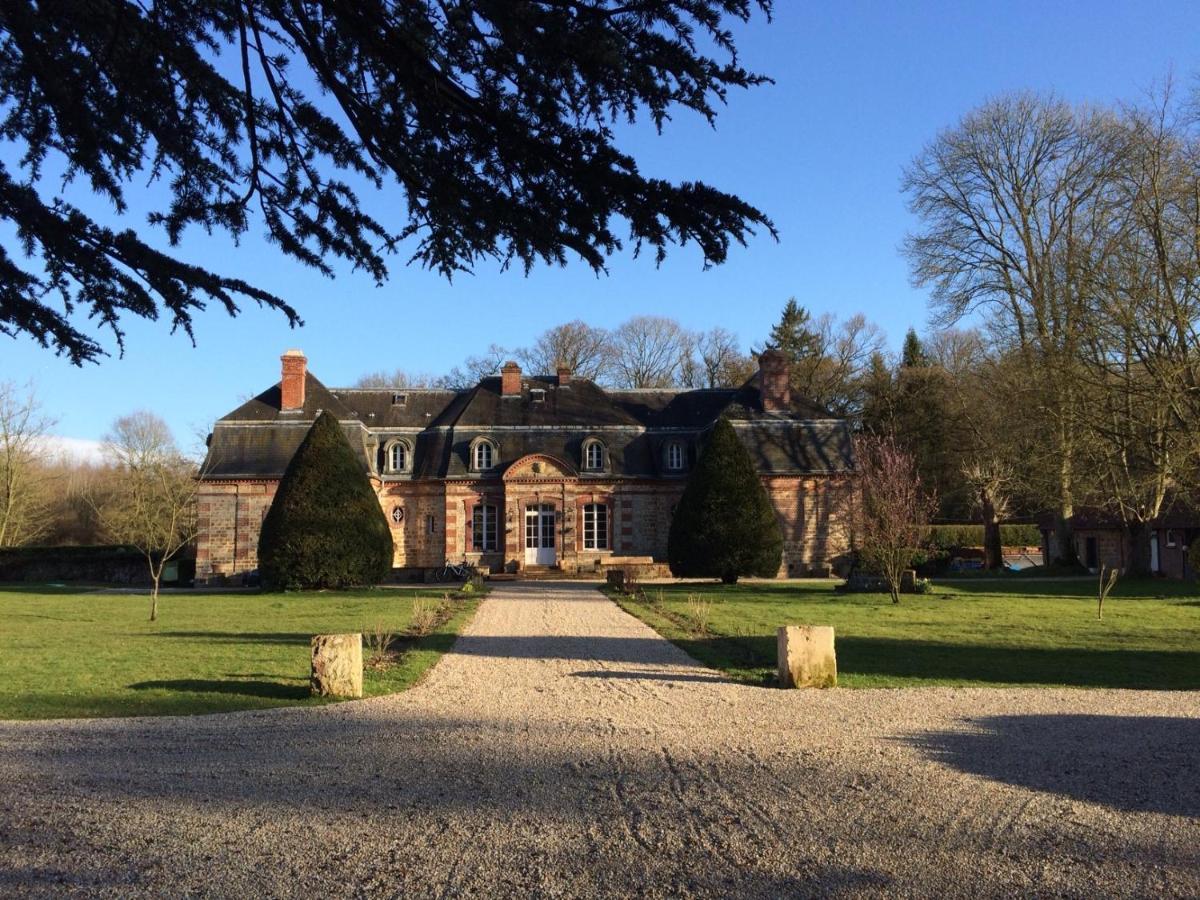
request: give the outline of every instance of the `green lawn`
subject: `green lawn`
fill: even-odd
[[[313,634],[371,630],[379,623],[402,638],[394,664],[384,669],[366,668],[363,693],[373,696],[400,691],[414,684],[451,644],[478,604],[478,597],[441,604],[442,592],[434,589],[272,594],[170,594],[161,596],[158,622],[148,622],[148,596],[91,593],[73,589],[21,587],[0,588],[0,616],[5,636],[5,652],[0,655],[0,718],[21,719],[64,717],[190,714],[324,702],[309,696],[310,639]],[[418,593],[441,610],[441,622],[426,637],[405,636]]]
[[[1200,689],[1200,602],[1195,585],[1157,580],[1126,581],[1106,601],[1103,621],[1097,621],[1094,581],[992,582],[965,579],[940,585],[930,595],[905,595],[897,606],[885,595],[837,594],[826,583],[717,585],[710,584],[647,586],[645,601],[617,597],[620,604],[701,661],[750,683],[775,683],[776,627],[786,624],[834,625],[841,687],[893,687],[917,685],[1021,685],[1163,689]],[[697,625],[706,613],[688,600],[690,593],[711,600],[706,631]]]

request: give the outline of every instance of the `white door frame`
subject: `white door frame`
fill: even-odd
[[[540,503],[527,505],[525,513],[525,565],[553,566],[556,562],[555,511],[553,504]]]

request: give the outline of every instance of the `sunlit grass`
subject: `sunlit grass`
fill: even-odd
[[[776,670],[776,630],[780,625],[815,624],[835,626],[840,685],[848,687],[893,687],[917,685],[1042,685],[1200,690],[1200,604],[1195,585],[1158,580],[1131,580],[1121,583],[1105,603],[1103,621],[1096,619],[1096,584],[1086,581],[1000,583],[968,581],[938,587],[929,595],[907,595],[895,606],[886,595],[834,593],[828,583],[716,585],[698,584],[647,585],[645,600],[618,599],[623,606],[703,662],[751,683],[773,684]],[[703,629],[695,621],[696,595],[712,600]]]
[[[310,639],[313,634],[364,631],[381,624],[401,636],[411,627],[415,590],[265,594],[167,594],[160,599],[159,621],[149,623],[147,596],[92,593],[63,589],[0,588],[0,619],[4,624],[6,651],[0,655],[0,718],[32,718],[203,713],[323,702],[309,696]],[[423,637],[407,642],[395,665],[365,671],[363,692],[370,697],[402,690],[416,682],[451,644],[478,604],[478,598],[451,601],[450,618]],[[442,593],[432,588],[420,595],[442,604]]]

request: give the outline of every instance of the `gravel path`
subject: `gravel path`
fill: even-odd
[[[587,586],[548,583],[503,585],[482,605],[471,627],[421,686],[402,695],[334,706],[189,718],[0,723],[0,895],[214,895],[806,896],[1200,895],[1200,694],[1163,692],[933,689],[791,692],[735,685],[697,664]]]

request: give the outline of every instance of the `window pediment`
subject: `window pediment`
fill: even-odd
[[[531,454],[514,462],[504,474],[504,480],[543,479],[554,479],[573,478],[576,474],[570,465],[561,459],[545,454]]]

